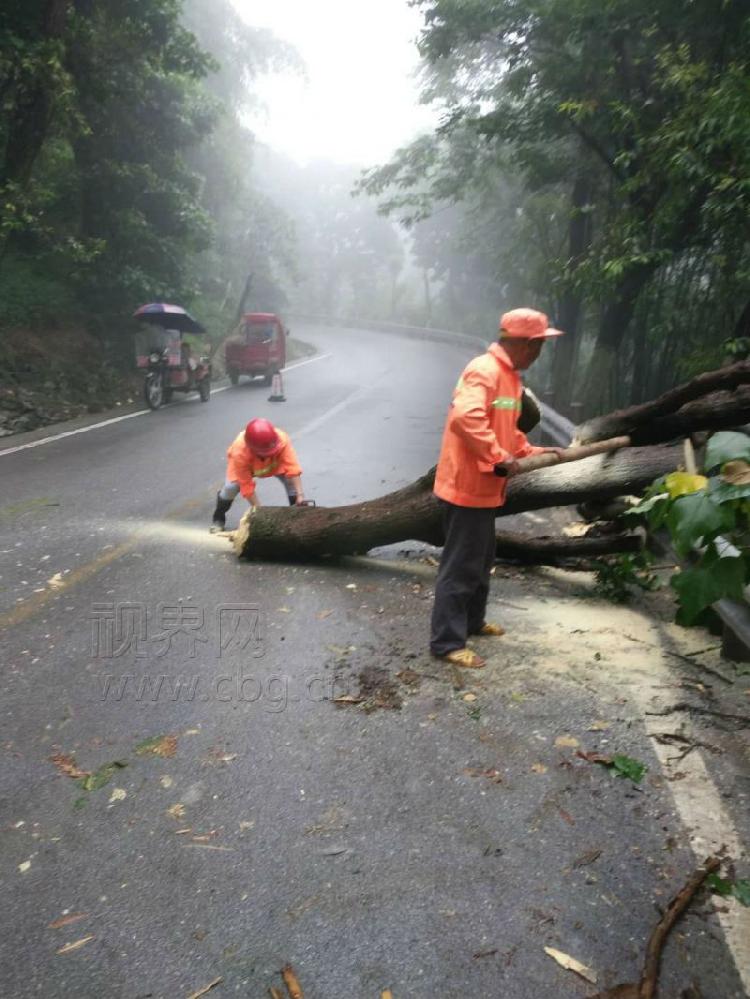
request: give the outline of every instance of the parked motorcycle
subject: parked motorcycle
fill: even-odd
[[[138,334],[136,345],[136,362],[138,367],[147,369],[144,385],[144,398],[147,405],[154,410],[171,401],[174,392],[188,392],[197,391],[202,402],[209,402],[211,391],[211,364],[208,356],[202,355],[196,358],[189,344],[183,340],[183,333],[205,334],[204,328],[181,307],[162,303],[154,303],[140,307],[133,316],[141,322],[148,325],[148,329]]]

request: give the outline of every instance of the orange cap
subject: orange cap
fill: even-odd
[[[501,339],[545,339],[563,335],[563,331],[548,326],[548,318],[544,313],[528,308],[518,308],[505,313],[501,316],[499,328]]]

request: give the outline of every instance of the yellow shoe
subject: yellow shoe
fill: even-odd
[[[506,633],[504,628],[498,624],[490,623],[485,623],[478,633],[481,636],[489,636],[498,637],[502,636]]]
[[[476,669],[482,668],[486,665],[486,661],[480,656],[469,648],[462,648],[464,649],[454,650],[441,657],[447,661],[458,667]]]

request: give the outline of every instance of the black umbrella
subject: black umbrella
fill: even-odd
[[[175,329],[185,333],[194,333],[201,334],[205,333],[205,328],[184,309],[175,305],[163,303],[152,303],[141,306],[134,314],[134,319],[167,329]]]

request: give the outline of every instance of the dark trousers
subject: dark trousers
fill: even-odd
[[[443,515],[445,542],[438,571],[432,617],[430,647],[433,654],[440,655],[465,647],[468,635],[478,633],[484,623],[491,569],[495,558],[495,508],[474,508],[457,506],[440,500]]]

